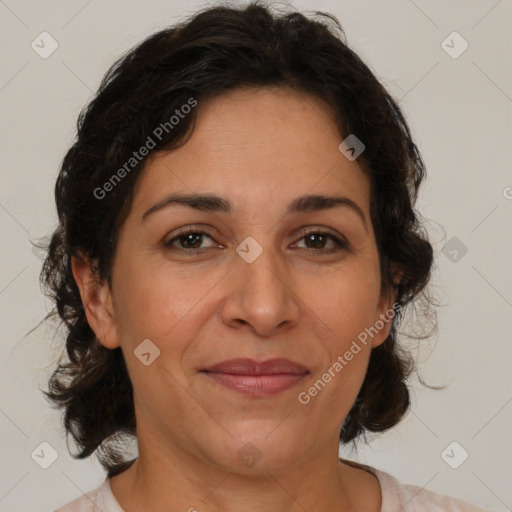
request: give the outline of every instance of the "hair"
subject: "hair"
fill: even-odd
[[[398,329],[406,307],[422,299],[426,305],[426,316],[432,303],[427,286],[433,266],[433,250],[414,206],[426,169],[400,107],[356,53],[347,46],[344,32],[334,15],[317,11],[310,18],[298,12],[276,13],[257,2],[241,7],[219,6],[203,10],[179,24],[154,33],[117,60],[106,73],[94,97],[78,116],[76,139],[63,158],[54,191],[59,223],[49,242],[40,278],[45,293],[56,305],[44,320],[57,314],[65,325],[67,362],[60,359],[49,380],[46,395],[52,405],[65,410],[63,421],[67,437],[70,433],[81,451],[73,457],[83,459],[95,453],[110,476],[120,473],[132,463],[115,443],[121,435],[136,439],[136,421],[131,380],[120,348],[108,349],[101,344],[88,323],[78,287],[72,273],[71,256],[87,255],[97,280],[112,285],[112,269],[120,228],[129,213],[137,180],[148,159],[141,159],[128,173],[118,173],[151,136],[155,145],[153,152],[168,151],[183,145],[191,134],[202,101],[241,87],[287,87],[326,102],[331,108],[341,136],[355,134],[366,146],[358,161],[371,180],[371,215],[380,261],[381,287],[395,292],[395,315],[386,341],[372,350],[364,382],[340,430],[341,443],[355,441],[362,433],[384,431],[399,423],[411,405],[407,380],[415,366],[412,357],[398,341]],[[171,127],[168,120],[193,97],[199,105]],[[98,192],[117,173],[120,178],[101,199]],[[158,138],[153,131],[165,125]]]

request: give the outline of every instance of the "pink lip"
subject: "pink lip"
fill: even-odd
[[[263,396],[275,394],[294,386],[309,373],[307,369],[298,364],[286,359],[279,358],[265,361],[259,363],[250,359],[236,359],[225,361],[203,370],[206,375],[227,388],[252,396]]]

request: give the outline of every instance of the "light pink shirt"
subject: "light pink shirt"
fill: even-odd
[[[484,510],[461,500],[441,495],[414,485],[404,485],[388,473],[373,468],[369,468],[377,477],[380,483],[382,494],[382,501],[381,512],[485,512]],[[77,499],[52,512],[124,512],[112,493],[107,477],[100,487]]]

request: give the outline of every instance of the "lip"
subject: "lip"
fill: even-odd
[[[227,388],[251,396],[267,396],[281,392],[294,386],[310,373],[306,368],[292,361],[282,358],[277,358],[259,362],[249,359],[234,359],[222,362],[202,370],[205,375]]]

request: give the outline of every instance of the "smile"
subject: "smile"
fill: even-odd
[[[225,387],[249,396],[266,396],[273,395],[286,390],[298,384],[309,372],[301,374],[295,374],[287,373],[283,374],[261,375],[247,375],[213,372],[206,371],[203,374]]]
[[[297,385],[304,377],[310,373],[308,369],[296,362],[283,358],[275,358],[260,362],[246,358],[239,358],[221,362],[202,370],[204,375],[229,389],[251,396],[266,396],[276,394]]]

